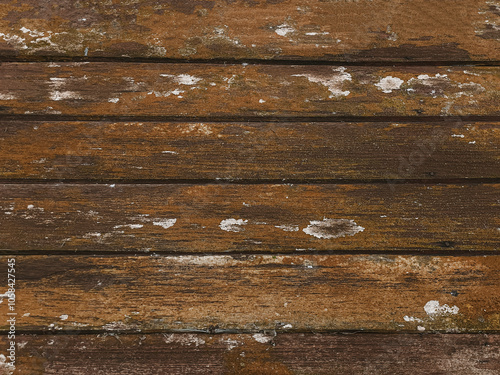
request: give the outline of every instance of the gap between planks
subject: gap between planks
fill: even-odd
[[[439,66],[458,66],[469,67],[473,66],[490,67],[495,67],[500,66],[500,60],[481,61],[479,60],[474,61],[446,60],[424,61],[403,61],[399,60],[367,61],[344,61],[279,59],[275,60],[253,59],[175,59],[123,57],[60,57],[47,55],[49,56],[18,57],[6,56],[0,56],[0,63],[71,63],[75,62],[80,63],[100,63],[98,62],[120,63],[161,64],[197,64],[220,65],[291,65],[312,66],[316,65],[337,67],[341,66],[380,67],[423,67],[428,66],[432,67]]]
[[[196,256],[202,257],[225,256],[239,257],[258,256],[300,256],[309,255],[332,256],[344,255],[363,256],[417,256],[440,257],[476,257],[495,256],[500,254],[497,250],[488,250],[484,251],[476,250],[472,251],[468,250],[444,250],[440,251],[430,248],[419,250],[395,250],[391,251],[366,249],[358,251],[354,250],[312,250],[285,252],[256,251],[245,253],[230,250],[215,252],[211,251],[196,253]],[[61,256],[76,257],[80,256],[99,257],[149,257],[161,256],[168,257],[181,257],[194,256],[193,252],[179,251],[167,251],[157,250],[153,252],[136,250],[135,254],[133,251],[91,251],[85,251],[75,250],[71,251],[51,250],[4,250],[0,249],[0,256],[9,256],[13,257],[18,256]]]
[[[377,185],[396,184],[400,185],[413,184],[438,185],[479,185],[496,184],[500,183],[500,178],[456,178],[434,179],[329,179],[258,179],[254,180],[233,178],[207,179],[98,179],[94,180],[90,179],[40,179],[19,178],[15,179],[1,179],[0,184],[11,185],[17,184],[34,185],[71,185],[75,184],[82,185],[187,185],[359,185],[370,184]]]
[[[188,122],[221,123],[229,122],[234,123],[278,123],[282,122],[293,123],[351,123],[355,122],[372,123],[397,122],[417,123],[436,122],[441,122],[450,126],[466,122],[500,122],[500,115],[464,115],[426,116],[335,116],[328,117],[314,116],[276,116],[272,115],[268,116],[240,116],[236,117],[224,116],[212,116],[208,117],[198,116],[152,116],[88,115],[14,114],[0,114],[0,121],[5,122],[17,122],[21,121],[32,122],[58,122],[62,121],[73,122],[85,121],[88,122],[162,122],[183,123]]]

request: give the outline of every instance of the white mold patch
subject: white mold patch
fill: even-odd
[[[18,342],[17,345],[18,348],[23,349],[28,343],[28,341],[24,341],[22,342]]]
[[[447,74],[442,74],[438,73],[433,77],[432,77],[426,74],[422,74],[417,76],[417,80],[422,84],[429,86],[433,85],[434,84],[438,81],[449,80]],[[409,80],[411,81],[416,80],[413,78]]]
[[[185,92],[184,90],[178,89],[173,89],[175,90],[167,91],[152,91],[148,92],[148,95],[150,95],[154,94],[156,98],[157,97],[168,97],[171,95],[177,96],[178,98],[182,98],[182,95],[179,95]]]
[[[163,334],[163,341],[168,344],[172,343],[177,345],[186,346],[191,346],[193,345],[197,347],[205,344],[205,340],[195,334]]]
[[[65,314],[64,314],[60,316],[60,319],[63,320],[67,320],[69,316]]]
[[[174,261],[177,263],[185,265],[195,265],[208,267],[223,266],[234,263],[234,259],[230,256],[193,256],[188,255],[172,258],[164,258],[170,261]]]
[[[287,232],[294,232],[299,231],[299,226],[295,225],[276,225],[278,226],[274,226],[277,228]]]
[[[403,317],[404,321],[409,322],[423,322],[423,320],[418,318],[407,316],[405,316]]]
[[[390,76],[388,76],[383,78],[375,85],[377,87],[385,93],[390,93],[394,90],[400,89],[401,85],[405,82],[399,78]]]
[[[114,321],[116,322],[111,322],[106,324],[102,326],[103,329],[111,331],[118,330],[128,330],[136,327],[130,326],[122,322],[118,322]]]
[[[7,291],[6,293],[2,294],[0,294],[0,303],[3,303],[3,299],[5,298],[9,298],[14,295],[12,294],[14,293],[11,293]]]
[[[344,96],[348,96],[350,93],[350,91],[342,90],[342,86],[345,81],[352,81],[352,75],[344,71],[347,69],[343,67],[333,69],[334,75],[330,77],[321,77],[315,76],[311,74],[297,74],[292,76],[303,77],[307,78],[310,82],[317,83],[327,87],[331,94],[329,98]]]
[[[20,28],[20,31],[24,32],[22,33],[27,33],[32,37],[40,37],[44,36],[44,33],[36,30],[31,30],[23,26],[23,27]]]
[[[243,344],[235,340],[229,339],[224,340],[223,341],[227,346],[227,350],[229,350],[229,351],[239,346],[240,345],[242,345]]]
[[[244,231],[244,230],[243,226],[247,224],[248,220],[230,218],[228,219],[222,220],[219,225],[220,228],[225,231],[230,232],[239,232]]]
[[[13,44],[18,46],[22,49],[26,49],[28,48],[25,42],[25,38],[22,38],[17,35],[6,34],[4,33],[0,33],[0,38],[1,36],[3,40],[9,44]]]
[[[54,101],[66,100],[73,99],[82,99],[82,97],[77,93],[73,91],[52,91],[50,94],[50,99]]]
[[[324,35],[329,35],[329,32],[306,32],[305,35],[309,36]]]
[[[143,225],[141,224],[125,224],[123,225],[118,225],[114,226],[114,229],[124,228],[127,227],[131,229],[139,229],[143,227]]]
[[[446,304],[442,305],[440,305],[439,301],[435,300],[431,300],[426,303],[424,307],[425,312],[431,317],[447,315],[454,315],[458,314],[459,310],[460,309],[456,306],[451,307]]]
[[[335,219],[325,218],[321,221],[310,221],[310,224],[305,228],[303,230],[305,233],[318,238],[330,239],[348,236],[352,236],[360,232],[364,231],[364,227],[358,225],[354,220],[346,219]]]
[[[16,96],[14,94],[10,93],[0,93],[0,100],[15,100],[16,98]]]
[[[261,333],[257,333],[252,336],[253,337],[255,341],[265,344],[269,342],[273,339],[273,336],[267,335]]]
[[[173,78],[176,83],[183,85],[194,85],[202,80],[202,78],[195,77],[188,74],[182,74],[175,76],[176,75],[164,74],[160,74],[161,77],[168,77]]]
[[[289,25],[285,23],[284,24],[278,25],[275,30],[275,33],[281,36],[285,37],[287,34],[295,32],[295,29]]]
[[[182,126],[181,132],[184,134],[197,133],[201,135],[209,135],[213,133],[212,129],[209,125],[202,123],[191,123],[184,126]]]
[[[7,359],[5,355],[4,354],[0,354],[0,369],[5,370],[3,373],[8,374],[12,374],[15,369],[15,365],[10,362],[7,362]]]
[[[119,98],[111,98],[107,100],[109,101],[107,102],[116,103],[119,101]]]
[[[66,78],[58,77],[50,77],[50,83],[51,87],[56,89],[61,87],[66,84],[67,79]]]
[[[177,221],[176,217],[172,219],[154,219],[153,224],[153,225],[157,226],[161,226],[162,228],[167,229],[173,226]]]

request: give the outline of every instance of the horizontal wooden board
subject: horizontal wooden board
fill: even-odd
[[[0,65],[0,115],[57,115],[93,117],[114,116],[225,118],[265,117],[336,118],[350,116],[406,116],[410,117],[437,116],[500,115],[498,103],[500,95],[500,67],[434,67],[357,67],[254,65],[106,63],[5,63]]]
[[[105,374],[116,375],[168,374],[172,375],[189,374],[264,374],[275,375],[340,373],[345,374],[423,374],[495,375],[500,365],[500,335],[463,334],[459,335],[443,334],[421,335],[400,334],[396,335],[372,334],[337,335],[333,334],[279,334],[275,336],[271,333],[216,335],[186,333],[182,334],[115,335],[21,335],[16,338],[17,348],[17,369],[14,375],[52,374],[97,375]],[[3,335],[0,340],[4,349],[10,346]]]
[[[234,1],[220,0],[174,0],[94,1],[79,1],[59,0],[51,2],[50,6],[35,0],[2,0],[0,16],[0,55],[10,57],[48,56],[172,58],[191,59],[231,58],[246,59],[311,59],[335,61],[429,61],[442,60],[457,61],[480,60],[488,61],[500,59],[498,2],[483,0],[443,0],[438,2],[393,0],[329,1],[271,0]]]
[[[431,185],[382,183],[378,184],[332,185],[296,185],[292,184],[266,185],[209,184],[201,185],[167,184],[163,185],[123,184],[102,185],[86,184],[8,184],[0,185],[0,242],[2,250],[119,251],[167,251],[171,252],[256,251],[284,252],[307,250],[358,250],[362,251],[383,250],[445,250],[498,251],[500,237],[499,198],[500,184],[467,184]]]
[[[500,178],[500,122],[464,122],[456,119],[437,123],[255,123],[92,122],[36,122],[26,121],[0,122],[0,179],[76,179],[101,180],[124,179],[169,180],[173,179],[190,180],[238,179],[253,180],[405,179]]]
[[[474,256],[458,257],[350,255],[240,255],[174,256],[15,256],[16,292],[15,310],[17,331],[40,330],[58,332],[64,330],[95,330],[145,332],[188,329],[213,331],[231,329],[256,331],[264,329],[291,331],[352,330],[427,332],[432,331],[457,332],[500,331],[500,256]],[[7,316],[8,301],[5,293],[0,309],[3,316]],[[2,268],[6,271],[9,257],[0,257]],[[6,318],[0,325],[1,330],[9,330]],[[7,271],[3,272],[0,281],[6,286]]]

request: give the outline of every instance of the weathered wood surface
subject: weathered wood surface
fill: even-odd
[[[347,255],[263,255],[163,256],[16,256],[16,327],[19,332],[38,330],[57,332],[63,330],[93,330],[147,332],[184,329],[215,331],[219,329],[299,331],[347,330],[419,332],[484,332],[500,330],[500,256],[472,256],[458,257]],[[0,311],[3,316],[7,316],[7,302],[5,296]],[[0,324],[0,329],[8,330],[6,320]],[[6,267],[8,257],[2,257],[1,261]],[[6,285],[6,276],[1,276],[2,285]]]
[[[58,0],[47,3],[34,0],[2,0],[0,15],[0,51],[2,56],[23,58],[33,56],[122,57],[201,59],[223,58],[238,59],[306,59],[334,61],[460,61],[478,60],[491,61],[500,60],[499,35],[499,1],[479,0],[406,1],[402,0],[348,1],[293,0],[253,1],[195,0],[80,1]]]
[[[499,184],[458,184],[438,185],[381,183],[377,184],[306,185],[294,184],[266,185],[213,184],[199,185],[173,184],[116,184],[109,185],[83,184],[0,184],[0,241],[2,250],[135,251],[203,252],[224,251],[250,252],[254,251],[287,252],[299,250],[350,250],[369,251],[416,250],[471,250],[498,250],[500,237],[499,206]]]
[[[397,335],[363,334],[340,335],[330,334],[279,334],[275,336],[270,333],[220,335],[198,334],[184,334],[114,335],[82,335],[76,336],[54,335],[22,335],[17,338],[17,353],[18,369],[13,375],[58,374],[87,375],[119,375],[168,374],[172,375],[189,374],[258,374],[281,375],[304,374],[406,374],[425,375],[429,374],[486,375],[495,375],[500,367],[500,335],[441,334],[423,335],[401,334]],[[6,339],[0,336],[1,347],[8,347]]]
[[[406,123],[397,122],[377,123],[236,123],[108,122],[36,122],[26,121],[0,122],[0,179],[45,179],[102,180],[123,179],[170,180],[175,179],[190,180],[240,179],[251,180],[408,179],[423,180],[467,178],[500,178],[500,122],[462,122],[456,118],[443,122]]]
[[[231,118],[266,117],[336,118],[354,116],[406,116],[410,117],[435,116],[500,116],[500,67],[465,67],[461,66],[443,67],[352,67],[269,65],[171,64],[90,63],[5,63],[0,65],[0,115],[58,115],[92,117],[114,116]]]

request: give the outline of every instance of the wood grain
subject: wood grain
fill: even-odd
[[[290,117],[335,119],[352,116],[406,116],[414,118],[425,116],[496,116],[500,114],[498,103],[500,95],[500,67],[435,67],[353,67],[266,65],[173,64],[84,63],[5,63],[0,66],[0,115],[57,115],[90,117],[125,116],[187,118],[261,118],[265,117],[286,118]]]
[[[112,180],[116,179],[149,180],[204,180],[227,179],[260,180],[371,180],[403,179],[422,180],[469,178],[500,178],[500,122],[465,122],[455,119],[444,122],[404,123],[398,122],[374,123],[237,123],[113,122],[36,122],[27,121],[0,122],[0,179],[31,179]]]
[[[291,184],[268,185],[207,184],[203,185],[169,184],[152,185],[120,184],[105,185],[85,184],[0,184],[0,241],[3,250],[112,251],[223,252],[227,251],[250,252],[257,251],[288,252],[312,250],[387,251],[408,250],[412,251],[443,250],[497,251],[499,246],[499,184],[384,184],[309,185]]]
[[[471,256],[459,257],[348,255],[250,255],[164,256],[16,256],[16,330],[56,332],[68,330],[148,332],[189,329],[216,332],[222,330],[257,331],[261,330],[296,331],[350,330],[408,332],[491,332],[500,330],[500,256]],[[7,299],[0,306],[0,313],[7,317]],[[9,331],[6,320],[0,324],[0,329]],[[7,257],[1,257],[0,261],[7,269]],[[2,285],[7,285],[5,276],[1,276]]]
[[[14,375],[56,374],[89,375],[108,374],[112,375],[167,374],[175,375],[186,374],[262,374],[279,375],[302,374],[360,374],[377,373],[426,375],[430,373],[446,375],[452,373],[459,375],[479,374],[484,375],[495,375],[500,365],[500,335],[463,334],[459,335],[443,334],[421,335],[401,334],[397,335],[369,334],[342,335],[326,334],[281,334],[261,333],[253,335],[244,334],[220,335],[198,334],[98,335],[22,335],[17,337],[17,370]],[[0,336],[1,347],[8,347],[6,340]]]
[[[477,0],[443,0],[438,2],[393,0],[329,1],[271,0],[234,1],[218,0],[175,0],[93,1],[77,1],[63,0],[51,1],[50,5],[34,0],[2,0],[0,15],[1,56],[22,58],[41,56],[169,58],[194,59],[297,59],[335,61],[463,61],[475,60],[492,61],[500,59],[499,36],[499,6],[497,1]]]

